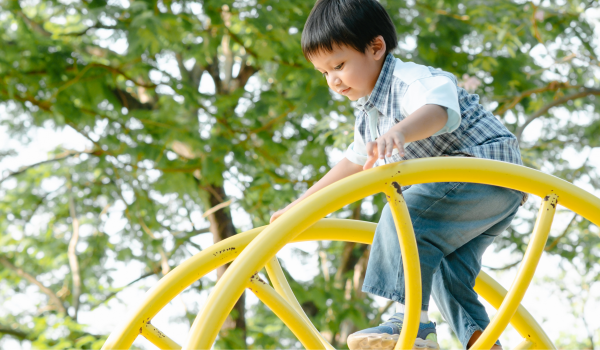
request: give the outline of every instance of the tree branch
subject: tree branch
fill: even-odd
[[[378,309],[378,312],[374,319],[373,319],[371,323],[374,325],[380,322],[380,320],[382,316],[389,308],[393,306],[394,302],[393,300],[389,300],[386,304]]]
[[[240,88],[244,88],[247,82],[251,76],[255,74],[259,70],[255,67],[250,65],[244,64],[244,60],[242,62],[239,73],[236,77],[237,82],[237,87]]]
[[[17,267],[10,262],[6,257],[0,255],[0,264],[4,265],[7,268],[15,272],[18,276],[22,277],[31,283],[37,286],[43,293],[47,295],[60,313],[67,314],[67,311],[60,299],[53,291],[46,287],[33,276],[29,274],[22,269]]]
[[[568,224],[564,230],[559,236],[554,239],[550,245],[546,246],[544,250],[547,251],[551,251],[566,234],[568,233],[569,229],[574,222],[578,215],[579,214],[575,214]]]
[[[513,98],[510,103],[506,103],[499,109],[494,113],[498,115],[502,115],[508,111],[516,106],[521,100],[534,94],[550,91],[555,91],[559,89],[566,88],[579,88],[582,86],[573,86],[568,83],[564,83],[556,81],[552,81],[547,85],[543,87],[533,89],[525,91],[518,95]]]
[[[112,292],[103,300],[97,303],[90,308],[92,310],[101,305],[105,303],[114,297],[119,292],[139,281],[146,278],[157,274],[159,272],[157,271],[152,271],[150,272],[145,274],[130,282],[126,285],[122,287],[117,290]]]
[[[17,329],[14,329],[10,327],[4,326],[0,326],[0,333],[7,334],[19,339],[20,340],[25,340],[29,339],[29,334],[26,333]]]
[[[519,260],[515,262],[505,266],[501,267],[497,267],[483,266],[491,270],[497,271],[510,269],[511,268],[519,264],[522,260]]]
[[[80,304],[81,286],[81,278],[76,248],[79,237],[79,221],[77,217],[75,207],[72,190],[72,180],[69,180],[69,196],[68,200],[69,206],[69,210],[72,221],[73,232],[68,245],[68,258],[73,280],[73,291],[72,296],[74,312],[73,319],[77,321],[79,305]]]
[[[20,17],[35,31],[40,34],[46,37],[50,37],[52,34],[44,29],[42,24],[40,24],[27,17],[22,11],[19,5],[19,9],[17,12]]]
[[[86,34],[89,30],[94,29],[105,29],[112,30],[121,29],[115,26],[107,26],[100,23],[96,23],[96,24],[78,32],[71,32],[60,34],[58,35],[65,36],[82,36]]]
[[[161,256],[161,267],[163,275],[165,275],[170,272],[171,268],[168,262],[168,258],[161,243],[160,247],[159,245],[158,247],[159,253]],[[153,233],[150,229],[145,223],[140,216],[138,216],[138,220],[142,228],[153,240],[157,240],[158,239]]]
[[[201,78],[203,73],[205,69],[198,61],[196,61],[190,73],[192,86],[194,87],[196,91],[199,89]]]
[[[211,76],[213,79],[215,86],[216,95],[223,94],[222,82],[220,78],[219,65],[218,57],[214,56],[211,63],[207,66],[207,71]]]
[[[190,82],[191,78],[190,73],[185,67],[183,60],[183,56],[181,53],[177,52],[175,55],[182,80],[185,81]]]
[[[15,176],[19,175],[26,172],[31,169],[44,164],[52,162],[59,161],[69,158],[73,156],[77,156],[83,154],[96,154],[96,151],[87,151],[79,152],[71,151],[67,151],[60,154],[54,158],[43,161],[27,166],[22,167],[17,171],[11,172],[6,176],[0,180],[0,184],[9,178]]]
[[[292,106],[278,116],[272,119],[260,127],[249,132],[251,134],[257,134],[260,132],[269,128],[275,123],[288,115],[295,110],[298,106]],[[248,137],[245,141],[250,139],[250,137]]]
[[[249,48],[244,45],[242,39],[235,34],[227,28],[226,29],[228,34],[230,35],[231,39],[244,48],[245,51],[253,57],[259,59],[259,58],[256,52]],[[278,64],[279,64],[296,68],[305,68],[305,67],[299,64],[295,63],[291,63],[279,60],[273,59],[272,60],[272,61]]]
[[[232,199],[227,200],[229,201],[223,202],[221,203],[215,206],[214,206],[205,212],[203,213],[202,218],[205,218],[212,214],[220,209],[224,208],[228,206],[232,203]]]
[[[143,103],[137,98],[127,91],[117,88],[113,88],[112,91],[115,96],[119,99],[123,106],[129,110],[154,110],[154,105],[150,103],[146,102]]]
[[[224,89],[229,92],[233,92],[232,75],[232,71],[234,62],[234,58],[233,53],[230,46],[230,36],[226,35],[222,35],[221,47],[224,57],[223,70],[224,74],[224,78],[222,82]]]
[[[582,91],[569,95],[564,96],[549,103],[541,108],[527,119],[524,124],[519,127],[515,133],[515,136],[520,140],[523,132],[526,127],[532,122],[546,113],[550,108],[561,105],[569,101],[588,96],[593,95],[600,95],[600,89],[587,88],[583,88]]]

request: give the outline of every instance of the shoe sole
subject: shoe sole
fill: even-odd
[[[364,334],[350,335],[347,341],[350,350],[356,350],[360,349],[371,350],[393,350],[398,340],[399,335],[394,335],[383,333],[368,333]],[[437,342],[429,340],[424,340],[420,338],[417,338],[414,345],[413,349],[417,349],[421,350],[426,349],[439,350],[439,346]]]

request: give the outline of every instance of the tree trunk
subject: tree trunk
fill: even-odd
[[[210,229],[213,235],[214,244],[220,241],[228,238],[236,234],[229,208],[226,207],[209,215]],[[234,307],[236,317],[235,320],[230,314],[222,327],[222,331],[226,331],[234,328],[242,331],[244,348],[246,348],[246,339],[245,302],[245,291]],[[209,193],[209,204],[211,208],[226,201],[226,195],[223,186],[209,186],[204,188]],[[221,265],[217,270],[217,281],[221,278],[230,264]]]
[[[355,257],[356,255],[361,256],[368,245],[362,244],[358,244],[354,242],[345,242],[343,250],[335,277],[336,287],[340,288],[345,284],[343,277],[348,271],[355,269],[355,266],[359,260],[359,258]],[[362,200],[361,200],[353,204],[353,211],[351,219],[356,220],[360,220],[361,214],[361,210]],[[359,252],[360,250],[360,254],[352,254],[356,248]]]

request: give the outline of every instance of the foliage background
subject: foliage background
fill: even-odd
[[[267,224],[271,213],[286,205],[318,180],[341,156],[352,137],[353,119],[352,104],[329,90],[322,78],[303,57],[299,48],[302,27],[313,3],[305,0],[271,1],[132,1],[2,0],[0,16],[0,119],[5,137],[0,154],[3,172],[0,181],[0,344],[40,348],[99,348],[110,331],[94,324],[134,300],[136,286],[146,287],[206,245],[248,229]],[[381,1],[396,23],[400,45],[394,54],[402,59],[441,68],[452,73],[519,137],[525,164],[598,193],[600,157],[598,3],[594,1],[423,1]],[[293,288],[313,322],[338,347],[344,347],[347,334],[378,322],[390,305],[359,292],[370,250],[363,244],[324,242],[307,250],[290,249],[299,262],[318,261],[319,274],[307,280],[289,275]],[[562,272],[540,281],[575,314],[577,325],[552,336],[563,348],[593,347],[600,343],[598,316],[586,312],[597,299],[599,230],[587,221],[568,212],[559,214],[547,248],[548,260]],[[245,303],[243,297],[222,330],[217,348],[269,348],[297,344],[294,337],[261,303]],[[492,265],[502,280],[511,276],[525,249],[539,202],[530,200],[508,231],[495,244]],[[184,312],[169,321],[188,328],[208,290],[225,268],[191,286],[182,297]],[[332,215],[376,222],[384,199],[375,195]],[[39,144],[45,131],[62,139],[40,159],[23,157],[23,147]],[[447,339],[446,347],[456,346],[455,340]],[[287,259],[288,270],[298,263]]]

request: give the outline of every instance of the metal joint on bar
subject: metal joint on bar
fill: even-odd
[[[248,286],[249,289],[283,321],[296,336],[306,349],[319,349],[326,350],[319,337],[313,333],[310,323],[305,321],[295,309],[281,296],[270,286],[255,274],[250,279]]]
[[[167,336],[161,331],[149,323],[145,323],[140,329],[140,333],[148,340],[162,350],[178,350],[182,348],[181,346]]]
[[[285,276],[276,256],[274,256],[267,264],[265,268],[276,292],[280,294],[296,311],[310,327],[312,331],[320,340],[324,347],[328,350],[336,350],[322,335],[315,327],[306,314],[297,300]]]

